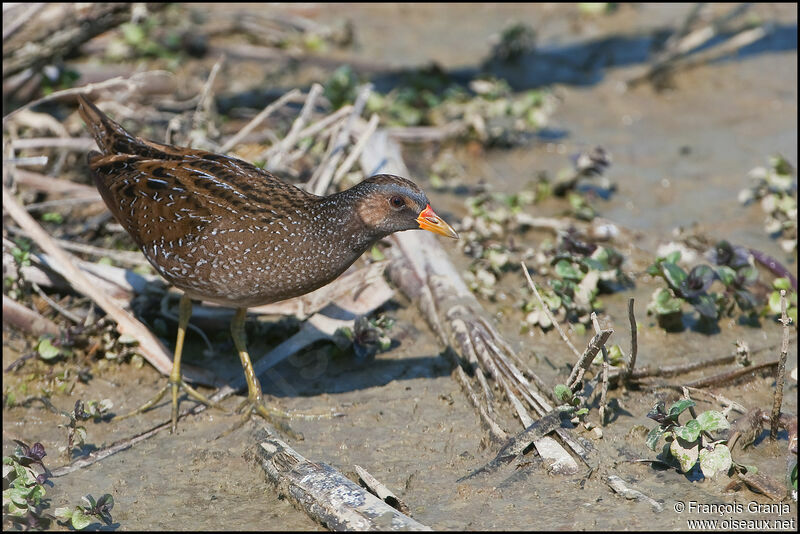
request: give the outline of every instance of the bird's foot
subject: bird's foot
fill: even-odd
[[[169,380],[167,384],[150,400],[135,410],[123,415],[115,416],[111,421],[120,421],[135,415],[146,412],[154,407],[164,396],[168,391],[172,391],[171,433],[173,433],[177,430],[178,410],[178,391],[182,389],[192,399],[209,407],[218,409],[222,411],[227,411],[218,404],[211,401],[199,392],[190,386],[184,380],[180,379],[176,381]]]
[[[286,421],[293,418],[293,414],[277,408],[266,405],[260,395],[258,396],[250,396],[241,403],[235,412],[242,413],[244,417],[229,430],[218,436],[218,439],[240,428],[255,415],[263,418],[278,428],[283,433],[289,437],[300,441],[304,439],[302,433],[295,432]]]

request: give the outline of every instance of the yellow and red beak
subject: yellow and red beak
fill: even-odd
[[[416,220],[419,224],[420,229],[427,230],[437,234],[456,239],[458,239],[458,235],[451,226],[434,213],[429,203],[424,210],[420,214]]]

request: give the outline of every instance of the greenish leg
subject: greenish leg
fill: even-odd
[[[292,437],[302,439],[300,435],[293,432],[286,423],[275,419],[278,418],[290,418],[291,414],[284,411],[269,407],[263,403],[261,387],[255,374],[249,354],[246,347],[245,321],[246,317],[246,308],[238,308],[231,323],[231,331],[234,343],[238,351],[248,386],[248,397],[240,406],[238,411],[247,409],[244,420],[237,427],[244,423],[254,413],[279,426],[283,432]]]
[[[134,411],[124,415],[115,417],[114,420],[121,420],[136,414],[142,413],[150,409],[160,401],[170,388],[172,393],[171,433],[177,429],[178,409],[178,389],[184,389],[189,397],[207,406],[216,408],[225,411],[222,407],[212,402],[181,379],[180,369],[181,359],[186,331],[192,311],[191,299],[184,293],[180,299],[178,329],[172,369],[168,383],[159,392],[155,397]]]

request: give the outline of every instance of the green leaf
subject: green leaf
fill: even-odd
[[[143,26],[133,23],[126,23],[121,25],[121,28],[125,41],[129,44],[137,46],[142,44],[147,37],[147,33]]]
[[[670,451],[673,457],[677,459],[680,465],[681,471],[685,473],[691,470],[693,466],[697,463],[699,452],[699,442],[687,442],[678,437],[670,443]]]
[[[681,299],[674,298],[668,290],[664,288],[659,288],[653,293],[651,302],[648,305],[647,311],[659,315],[668,315],[680,312],[682,303]]]
[[[42,221],[48,222],[52,222],[56,224],[60,224],[63,223],[63,217],[61,213],[55,212],[47,212],[41,215]]]
[[[788,292],[791,288],[791,284],[788,278],[777,278],[773,280],[773,288],[779,291],[782,289]]]
[[[720,279],[725,286],[731,285],[736,279],[736,270],[724,265],[717,268],[717,273]]]
[[[36,475],[32,468],[15,462],[14,464],[14,468],[16,472],[16,477],[12,484],[20,486],[31,486],[36,484]],[[18,456],[22,455],[21,451]]]
[[[693,400],[689,399],[682,399],[672,404],[669,410],[668,415],[671,419],[676,420],[679,415],[684,411],[690,407],[696,406],[696,404]]]
[[[54,510],[54,515],[59,521],[64,522],[68,522],[72,517],[73,513],[73,509],[69,507],[59,507]]]
[[[71,521],[72,526],[77,530],[82,530],[89,526],[94,520],[92,516],[88,515],[80,508],[77,506],[72,514]]]
[[[60,349],[52,345],[50,338],[46,337],[40,338],[37,348],[37,350],[41,358],[45,360],[49,360],[54,358],[60,355],[61,353]]]
[[[737,275],[741,280],[741,285],[748,286],[754,284],[758,280],[759,276],[758,269],[752,266],[748,265],[737,270]]]
[[[38,505],[44,497],[46,493],[44,486],[40,485],[41,484],[37,484],[33,486],[29,495],[29,499],[33,500],[34,504]]]
[[[701,470],[706,478],[711,478],[718,472],[726,473],[730,468],[732,464],[732,460],[730,451],[726,445],[718,444],[711,450],[704,448],[699,451],[699,458]]]
[[[697,421],[703,431],[712,432],[730,428],[730,424],[721,412],[713,410],[709,410],[698,415]]]
[[[688,276],[686,272],[679,266],[673,263],[664,261],[661,265],[664,276],[667,281],[674,290],[680,288]]]
[[[609,361],[610,365],[615,366],[619,366],[625,364],[625,357],[620,346],[618,345],[612,345],[608,351]]]
[[[4,501],[6,497],[18,506],[27,508],[27,498],[31,492],[32,488],[27,487],[23,486],[13,486],[8,489],[3,491]]]
[[[668,263],[677,264],[681,257],[681,253],[679,250],[675,250],[667,255],[667,256],[663,258],[663,261]]]
[[[677,437],[687,442],[696,442],[702,430],[702,429],[697,420],[693,419],[687,422],[685,426],[678,426],[673,429],[673,431]]]
[[[646,438],[646,444],[651,450],[655,451],[657,446],[658,442],[664,433],[663,429],[659,425],[650,430]]]
[[[554,392],[556,397],[559,401],[563,403],[570,404],[572,399],[573,395],[572,391],[564,384],[559,384],[554,387]]]
[[[569,262],[569,261],[562,259],[555,266],[555,271],[558,276],[562,278],[567,279],[580,280],[584,275]]]
[[[590,270],[603,271],[608,269],[608,265],[601,262],[592,258],[583,258],[580,263],[584,265]]]
[[[23,517],[28,513],[28,509],[27,504],[24,506],[18,506],[14,503],[5,499],[6,494],[5,490],[3,493],[4,495],[3,504],[4,502],[4,507],[8,511],[3,513],[5,518],[6,513],[12,516],[19,517]]]
[[[377,245],[376,245],[372,247],[370,254],[373,261],[381,261],[385,259],[385,255],[383,253],[378,247]]]
[[[775,291],[770,294],[768,302],[768,306],[769,312],[773,314],[780,315],[781,313],[780,295],[779,291]]]

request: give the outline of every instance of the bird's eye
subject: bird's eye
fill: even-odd
[[[405,202],[403,198],[401,196],[395,195],[396,196],[392,196],[389,200],[390,204],[393,208],[398,209],[402,208],[405,206]]]

